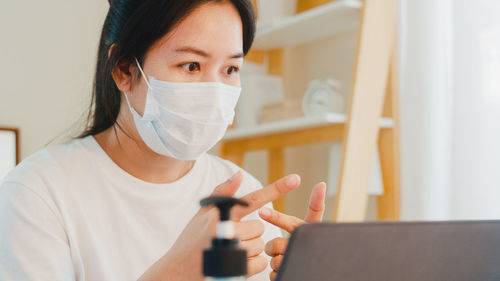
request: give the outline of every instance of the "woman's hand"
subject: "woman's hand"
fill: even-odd
[[[322,219],[325,207],[325,199],[326,187],[325,183],[318,183],[313,189],[310,197],[308,209],[304,220],[275,211],[268,208],[262,208],[259,212],[260,217],[268,222],[277,226],[285,230],[290,233],[297,227],[302,224],[308,222],[320,222]],[[266,243],[265,250],[266,254],[272,257],[270,264],[273,270],[270,274],[270,280],[274,280],[282,261],[288,242],[288,238],[276,238]]]
[[[174,280],[203,280],[202,271],[202,251],[210,246],[211,239],[215,236],[217,223],[219,219],[219,214],[216,208],[210,206],[201,209],[191,220],[185,228],[169,251],[149,269],[139,280],[143,281]],[[283,196],[300,185],[300,178],[296,175],[289,175],[261,189],[240,198],[250,205],[246,207],[236,206],[231,210],[231,218],[234,222],[235,236],[241,240],[240,246],[246,249],[248,257],[247,264],[248,277],[264,270],[267,266],[267,259],[260,255],[264,250],[264,242],[261,237],[264,231],[264,225],[260,220],[240,221],[243,217],[257,210],[266,204]],[[243,179],[243,174],[241,170],[228,180],[217,187],[211,196],[233,196],[238,189]]]

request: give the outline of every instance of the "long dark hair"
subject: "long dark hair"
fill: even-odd
[[[111,4],[103,26],[99,44],[96,69],[93,87],[92,99],[84,132],[78,136],[83,137],[98,134],[114,125],[117,119],[121,102],[121,94],[112,77],[112,71],[115,65],[128,72],[128,67],[135,56],[142,64],[148,49],[172,29],[178,23],[197,7],[205,3],[230,1],[234,5],[241,17],[243,34],[243,51],[245,55],[250,48],[254,38],[255,29],[254,14],[252,6],[249,0],[113,0]],[[107,56],[112,45],[114,45],[110,57]]]

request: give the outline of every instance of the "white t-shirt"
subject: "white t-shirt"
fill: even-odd
[[[211,194],[216,186],[226,180],[240,169],[234,163],[206,154],[198,159],[191,170],[183,177],[175,182],[166,184],[156,184],[143,181],[127,173],[113,162],[91,136],[64,144],[50,146],[27,158],[7,175],[0,187],[0,281],[40,280],[51,281],[77,280],[82,281],[115,281],[136,280],[154,263],[167,252],[186,225],[199,209],[199,200]],[[239,197],[260,188],[261,184],[248,173],[244,173],[244,180],[235,196]],[[263,237],[266,242],[281,235],[280,230],[265,222],[266,230]],[[249,280],[268,280],[269,266],[267,270],[255,276]],[[257,219],[259,215],[255,212],[244,219]]]

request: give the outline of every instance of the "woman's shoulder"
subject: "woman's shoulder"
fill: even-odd
[[[65,170],[72,170],[79,160],[80,162],[85,152],[84,146],[81,143],[86,139],[75,139],[64,143],[50,145],[40,150],[29,156],[22,161],[12,170],[6,175],[2,181],[3,183],[18,184],[30,187],[36,187],[43,186],[55,178],[59,178],[65,174]]]

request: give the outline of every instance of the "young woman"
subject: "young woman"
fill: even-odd
[[[199,209],[199,200],[211,194],[242,197],[251,206],[232,210],[236,235],[248,253],[248,274],[252,280],[266,280],[275,276],[269,267],[269,259],[263,252],[267,241],[266,252],[273,257],[270,264],[276,272],[286,245],[277,228],[259,219],[257,210],[266,205],[261,211],[262,218],[290,231],[303,221],[272,211],[270,203],[300,185],[299,175],[290,175],[262,189],[257,180],[231,163],[205,153],[222,137],[233,118],[240,91],[239,71],[254,37],[254,21],[252,8],[247,0],[114,0],[111,5],[103,27],[99,48],[93,97],[87,130],[77,139],[64,144],[50,146],[27,158],[5,178],[0,188],[0,280],[52,280],[202,280],[201,255],[214,235],[218,214],[214,208]],[[307,220],[321,220],[325,186],[320,182],[313,190]]]

